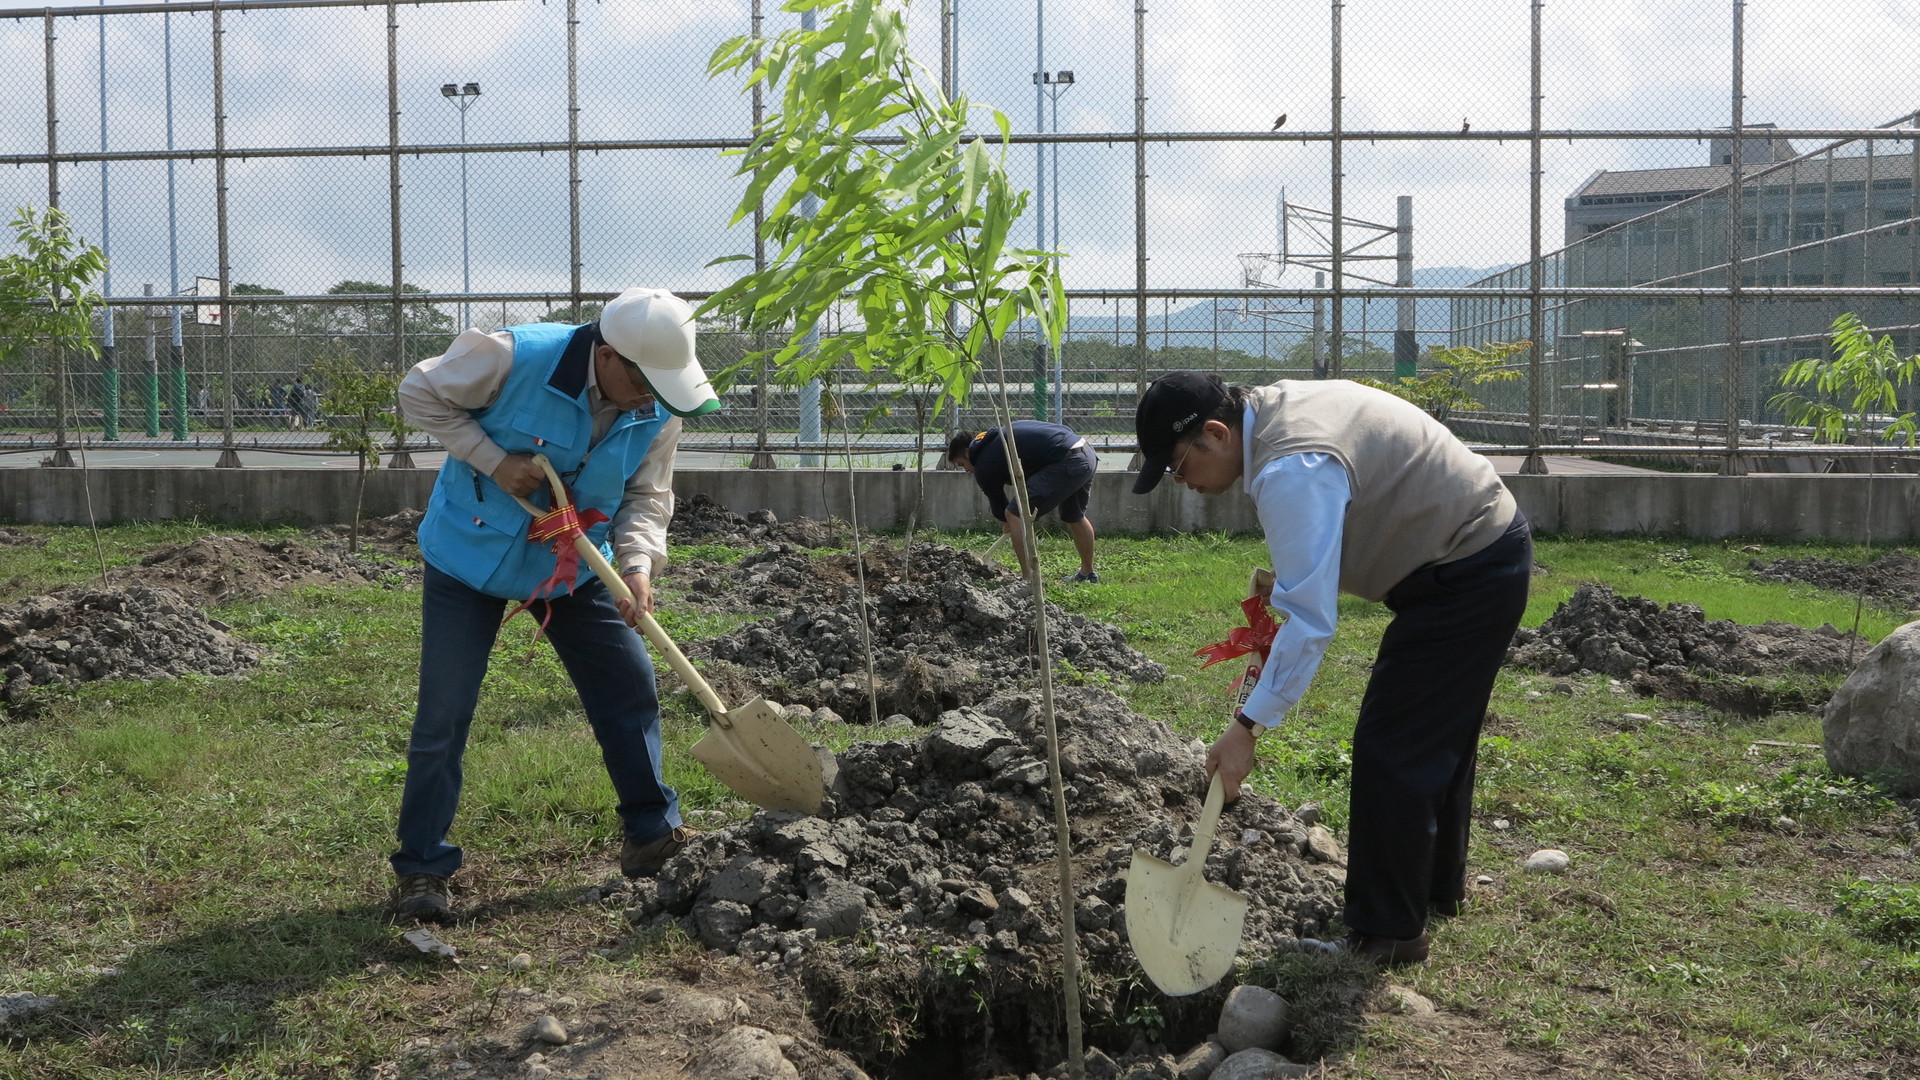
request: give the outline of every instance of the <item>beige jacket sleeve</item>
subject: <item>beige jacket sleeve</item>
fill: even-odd
[[[418,362],[403,379],[398,390],[399,405],[408,420],[438,440],[451,455],[489,477],[508,453],[489,437],[470,411],[487,408],[497,399],[513,367],[513,338],[505,330],[489,333],[470,328],[459,335],[445,354]]]
[[[682,419],[669,415],[639,466],[627,482],[621,505],[610,527],[617,567],[623,575],[641,573],[656,576],[665,570],[667,563],[667,529],[675,504],[671,485],[677,446],[682,430]]]

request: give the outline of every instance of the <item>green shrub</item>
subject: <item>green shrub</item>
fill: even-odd
[[[1782,817],[1850,818],[1884,809],[1887,800],[1870,785],[1851,779],[1809,770],[1792,772],[1758,783],[1728,784],[1712,780],[1682,795],[1683,811],[1689,816],[1704,819],[1715,824],[1737,826],[1764,826]]]
[[[1864,936],[1907,948],[1920,948],[1920,886],[1864,881],[1856,881],[1838,890],[1836,901],[1839,914],[1857,927]]]

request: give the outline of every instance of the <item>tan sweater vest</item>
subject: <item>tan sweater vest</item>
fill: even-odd
[[[1253,423],[1249,432],[1250,477],[1281,456],[1308,452],[1327,453],[1347,468],[1351,494],[1344,521],[1339,584],[1343,591],[1376,602],[1415,569],[1465,558],[1493,544],[1512,523],[1518,507],[1488,460],[1468,450],[1447,428],[1411,403],[1386,392],[1345,380],[1283,381],[1251,391]]]

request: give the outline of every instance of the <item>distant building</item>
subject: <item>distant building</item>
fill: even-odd
[[[1762,135],[1771,124],[1753,126],[1742,142],[1740,281],[1744,287],[1902,285],[1920,281],[1919,164],[1912,143],[1865,142],[1801,155],[1787,140]],[[1725,416],[1721,388],[1728,323],[1725,301],[1705,299],[1594,298],[1549,305],[1544,335],[1552,364],[1541,398],[1549,413],[1689,420]],[[1544,286],[1569,288],[1642,286],[1726,288],[1728,262],[1727,189],[1732,174],[1732,138],[1712,138],[1705,165],[1596,173],[1565,199],[1564,247],[1543,259]],[[1909,301],[1856,298],[1790,300],[1759,294],[1741,304],[1741,416],[1769,420],[1764,402],[1776,391],[1779,370],[1794,359],[1822,354],[1833,317],[1848,310],[1894,338],[1904,353],[1920,351],[1920,306]],[[1525,300],[1491,298],[1453,302],[1453,344],[1525,339],[1531,331]],[[1526,289],[1529,269],[1524,265],[1474,283],[1478,288]],[[1525,388],[1505,383],[1516,403],[1525,400]],[[1632,349],[1632,362],[1622,363],[1620,348]]]
[[[1707,165],[1680,168],[1622,171],[1601,170],[1565,200],[1564,244],[1572,245],[1611,226],[1649,213],[1659,208],[1725,186],[1731,177],[1732,137],[1724,136],[1711,139]],[[1742,140],[1742,161],[1749,166],[1785,161],[1796,155],[1790,141],[1757,134],[1775,126],[1771,124],[1748,125],[1755,133]]]

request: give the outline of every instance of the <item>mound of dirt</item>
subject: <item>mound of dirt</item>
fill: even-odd
[[[927,717],[984,700],[999,690],[1028,685],[1036,675],[1032,637],[1032,603],[1022,582],[998,589],[987,587],[999,575],[974,557],[947,549],[926,564],[945,571],[923,574],[913,583],[890,581],[887,573],[870,574],[867,581],[869,628],[879,713]],[[772,684],[774,694],[795,703],[832,709],[844,717],[870,716],[859,597],[848,582],[834,582],[834,562],[813,563],[816,570],[777,555],[755,565],[769,567],[763,587],[742,590],[758,596],[788,589],[807,595],[783,613],[742,626],[708,643],[702,651]],[[1048,605],[1050,646],[1062,681],[1102,677],[1156,683],[1167,677],[1165,667],[1127,645],[1118,627]],[[843,594],[831,601],[819,595],[822,589]]]
[[[0,527],[0,546],[19,546],[42,547],[48,542],[45,538],[32,535],[12,528]]]
[[[1827,624],[1815,631],[1775,620],[1756,626],[1706,618],[1698,606],[1683,604],[1662,605],[1644,597],[1621,597],[1605,586],[1591,583],[1580,586],[1539,628],[1518,630],[1506,662],[1560,676],[1595,673],[1631,680],[1636,689],[1650,696],[1693,700],[1748,715],[1817,706],[1826,696],[1805,685],[1769,686],[1763,680],[1796,675],[1837,675],[1847,671],[1848,636]],[[1740,677],[1761,677],[1759,684]]]
[[[790,543],[774,543],[729,565],[697,560],[675,565],[672,582],[690,605],[705,610],[741,612],[816,606],[850,601],[857,596],[862,573],[870,594],[890,584],[917,581],[960,580],[984,587],[1016,581],[1014,574],[971,553],[942,544],[916,543],[909,554],[882,539],[865,544],[860,558],[849,552],[814,555]]]
[[[417,533],[424,512],[416,509],[407,509],[384,517],[362,520],[359,539],[363,554],[368,551],[413,560],[418,560]],[[309,530],[308,535],[328,544],[346,545],[349,541],[351,529],[346,523],[319,527]]]
[[[822,1028],[836,1044],[871,1062],[909,1051],[905,1038],[934,1039],[975,1059],[946,1075],[991,1075],[1047,1068],[1063,1056],[1056,980],[1062,939],[1043,719],[1036,694],[1006,693],[940,716],[934,731],[915,740],[857,743],[840,755],[830,797],[818,817],[762,811],[745,823],[700,835],[653,880],[635,883],[630,920],[655,929],[676,924],[711,949],[737,954],[764,971],[800,977]],[[1130,992],[1156,1003],[1167,1017],[1166,1045],[1188,1045],[1210,1032],[1228,986],[1183,999],[1165,999],[1144,985],[1124,936],[1125,875],[1136,848],[1175,863],[1184,860],[1202,794],[1204,749],[1097,688],[1067,688],[1055,696],[1078,882],[1076,922],[1087,985],[1109,987],[1087,1001],[1090,1038],[1126,1047]],[[1262,956],[1325,927],[1338,911],[1337,872],[1308,860],[1310,825],[1261,795],[1245,791],[1221,820],[1206,876],[1252,899],[1241,955]],[[918,1015],[917,1031],[890,1021]]]
[[[1845,562],[1814,557],[1768,561],[1751,560],[1748,567],[1755,577],[1765,581],[1808,584],[1816,587],[1849,593],[1863,592],[1874,604],[1898,611],[1920,610],[1920,559],[1903,550],[1896,550],[1866,564]]]
[[[847,542],[850,534],[840,522],[825,523],[808,519],[781,524],[770,510],[760,509],[743,518],[701,493],[690,497],[677,499],[668,530],[669,542],[680,544],[758,545],[768,543],[783,543],[805,548],[834,546]]]
[[[227,626],[210,619],[174,592],[136,584],[125,589],[89,587],[61,590],[0,608],[0,699],[10,711],[21,712],[31,707],[33,687],[107,679],[156,679],[190,674],[231,675],[248,670],[259,661],[259,649],[226,633]]]
[[[261,541],[250,537],[206,535],[188,544],[161,549],[143,557],[136,575],[143,583],[167,587],[203,607],[238,602],[301,585],[386,583],[397,584],[407,579],[408,569],[365,554],[351,555],[342,550],[317,548],[298,540]]]

